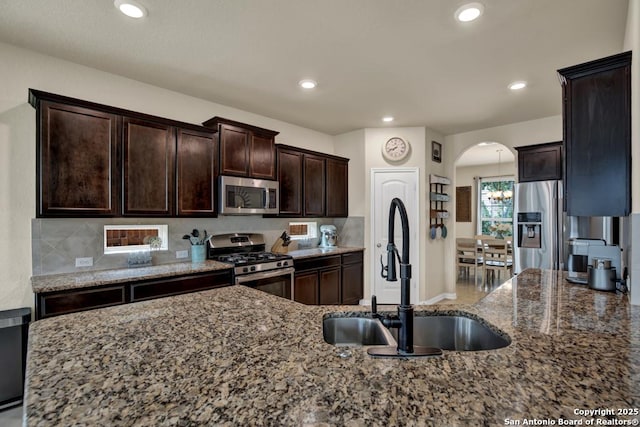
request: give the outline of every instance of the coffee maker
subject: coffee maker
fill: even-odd
[[[320,230],[321,238],[320,247],[325,248],[333,247],[337,246],[337,231],[335,225],[321,225]]]
[[[572,283],[585,284],[591,289],[606,291],[616,291],[618,283],[622,283],[621,256],[621,251],[619,245],[606,245],[606,241],[599,239],[571,239],[568,243],[569,248],[568,265],[568,275],[567,280]],[[586,276],[578,273],[586,273]]]

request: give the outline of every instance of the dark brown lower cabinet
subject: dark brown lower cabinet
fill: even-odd
[[[45,293],[36,294],[36,320],[48,317],[81,311],[123,304],[127,302],[127,292],[128,290],[126,285],[119,285],[115,286],[111,286]]]
[[[339,255],[332,255],[322,256],[300,260],[294,260],[294,266],[296,270],[294,286],[294,299],[298,302],[311,305],[324,305],[357,304],[363,297],[363,251],[358,251]]]
[[[231,269],[198,274],[159,279],[89,288],[40,293],[35,295],[36,320],[59,315],[146,300],[231,285]]]
[[[336,305],[341,303],[341,268],[335,268],[331,269],[326,269],[319,271],[319,305]]]
[[[356,252],[352,253],[342,255],[343,260],[341,281],[342,283],[341,304],[350,305],[357,305],[364,296],[363,283],[363,252]]]
[[[319,279],[316,271],[311,272],[295,274],[294,285],[294,300],[301,303],[309,305],[318,305],[318,299]]]

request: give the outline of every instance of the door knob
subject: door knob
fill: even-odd
[[[381,246],[381,243],[379,243],[375,246],[378,248],[381,248],[382,244]]]

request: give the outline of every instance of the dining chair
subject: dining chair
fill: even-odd
[[[478,278],[479,269],[483,264],[482,249],[478,246],[477,239],[467,238],[456,238],[456,254],[457,252],[456,264],[459,276],[462,271],[466,272],[465,277],[469,277],[470,269],[474,267],[474,276]]]
[[[483,254],[484,264],[483,266],[486,277],[490,274],[493,280],[496,271],[498,274],[499,279],[504,271],[504,278],[507,279],[507,272],[512,274],[513,268],[513,260],[508,248],[509,245],[507,240],[503,239],[493,239],[482,239],[483,245]]]

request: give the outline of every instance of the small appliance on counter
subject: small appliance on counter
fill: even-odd
[[[591,289],[603,291],[616,291],[619,284],[623,290],[625,286],[622,275],[621,256],[621,251],[619,245],[606,245],[605,241],[601,239],[571,239],[569,242],[569,255],[568,262],[569,270],[567,280],[572,283],[585,284]],[[586,277],[582,273],[587,272]]]
[[[571,238],[568,242],[568,250],[567,265],[568,275],[567,280],[572,283],[581,284],[588,284],[588,281],[584,273],[587,273],[587,268],[589,264],[589,248],[593,246],[605,246],[606,242],[602,239]]]
[[[323,248],[337,247],[337,231],[335,225],[321,225],[320,227],[321,241],[319,247]]]

